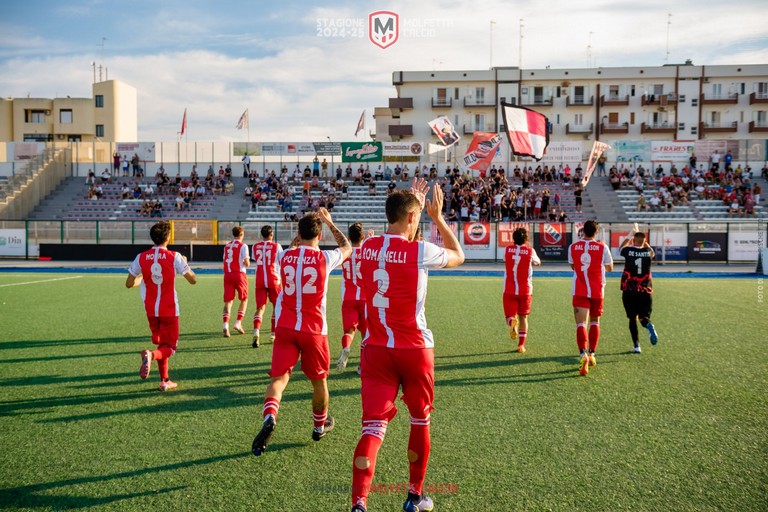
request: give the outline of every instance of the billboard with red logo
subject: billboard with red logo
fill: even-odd
[[[529,230],[529,240],[530,238],[530,231],[529,224],[524,222],[500,222],[498,225],[498,247],[506,247],[514,244],[513,238],[512,236],[514,231],[519,228],[524,228]]]
[[[567,258],[567,250],[568,244],[566,223],[544,223],[539,224],[538,235],[538,244],[534,245],[541,259],[563,260]]]
[[[465,248],[469,250],[474,249],[488,249],[490,242],[490,224],[487,222],[468,222],[463,225],[463,240]]]

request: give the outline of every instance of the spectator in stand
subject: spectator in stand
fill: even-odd
[[[728,150],[725,155],[724,158],[725,169],[726,171],[731,170],[733,156],[730,150]]]
[[[151,183],[146,183],[143,192],[143,197],[146,198],[152,198],[155,194],[155,190]]]
[[[637,212],[646,211],[648,208],[645,197],[643,193],[640,193],[639,197],[637,202],[636,209]]]
[[[395,181],[393,176],[390,180],[389,184],[387,186],[387,195],[391,195],[397,188]]]
[[[195,198],[201,198],[205,196],[206,190],[205,186],[200,182],[199,182],[197,187],[195,191]]]
[[[227,164],[224,171],[224,177],[227,179],[231,179],[232,177],[232,169],[230,165],[231,164]]]
[[[157,217],[161,218],[163,217],[162,212],[163,212],[162,208],[162,202],[158,199],[154,204],[153,209],[151,213],[151,217]]]
[[[376,196],[376,182],[372,180],[369,183],[368,191],[368,195],[372,196]]]
[[[116,150],[113,154],[113,171],[112,171],[116,176],[119,175],[120,171],[120,163],[121,161],[119,153]]]
[[[95,173],[91,170],[89,168],[87,175],[86,181],[86,185],[91,185],[95,184]]]
[[[135,153],[131,160],[132,169],[133,173],[133,177],[139,177],[142,175],[140,171],[140,161],[139,157],[137,153]]]
[[[574,190],[575,204],[575,208],[576,212],[581,213],[582,211],[582,197],[583,191],[581,187],[582,186],[576,186]]]
[[[131,191],[130,187],[128,187],[127,183],[123,183],[121,190],[121,199],[125,200],[130,198],[132,194]]]
[[[179,211],[183,210],[183,209],[185,205],[184,198],[184,194],[181,192],[179,192],[175,200],[176,206],[176,210]]]
[[[549,213],[548,218],[550,222],[556,222],[558,219],[558,214],[557,210],[554,206]]]
[[[710,157],[711,169],[711,170],[716,171],[715,172],[719,170],[719,164],[721,159],[721,155],[719,154],[718,150],[714,150]]]
[[[129,174],[129,164],[130,166],[129,160],[128,160],[126,155],[121,156],[121,163],[123,172],[123,176],[127,177]]]
[[[111,174],[108,168],[105,168],[103,172],[101,174],[101,182],[104,183],[109,183],[111,178]]]

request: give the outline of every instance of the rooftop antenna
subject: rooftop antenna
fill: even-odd
[[[671,20],[672,14],[668,13],[667,27],[666,40],[666,52],[665,63],[669,64],[669,59],[670,51],[669,47],[670,33]]]
[[[590,31],[589,34],[587,50],[587,67],[590,68],[592,67],[592,46],[591,42],[592,40],[592,36],[594,32]]]
[[[489,64],[489,68],[492,69],[493,67],[493,29],[496,22],[492,20],[490,22],[490,49]]]
[[[519,53],[518,66],[521,70],[522,68],[522,47],[523,37],[524,19],[520,18],[519,21]]]
[[[98,46],[102,47],[101,48],[101,54],[102,62],[104,59],[104,53],[105,41],[107,40],[106,36],[101,38],[101,42]],[[102,65],[100,65],[99,68],[99,80],[101,83],[102,79]]]

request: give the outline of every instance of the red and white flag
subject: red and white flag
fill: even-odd
[[[604,152],[611,147],[607,144],[599,141],[595,141],[592,148],[589,158],[586,171],[581,183],[583,187],[586,186],[597,165],[598,161]]]
[[[365,125],[365,110],[364,110],[361,115],[357,125],[356,130],[354,135],[357,136],[360,131],[364,131]]]
[[[514,155],[532,157],[538,161],[542,158],[549,141],[549,123],[547,117],[542,114],[526,108],[502,103],[502,110],[504,122],[510,146]]]
[[[238,129],[248,128],[249,126],[249,118],[248,109],[246,109],[240,117],[236,127]]]
[[[462,160],[464,167],[482,172],[487,170],[490,166],[493,159],[502,140],[502,136],[496,133],[484,132],[475,132],[472,140]]]
[[[185,108],[181,127],[180,136],[182,136],[185,134],[187,125],[187,109]]]

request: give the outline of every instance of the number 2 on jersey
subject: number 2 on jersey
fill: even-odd
[[[384,269],[379,268],[374,271],[373,275],[374,279],[378,284],[377,291],[372,300],[372,303],[374,307],[386,309],[389,308],[389,298],[385,297],[384,295],[387,291],[389,287],[389,279],[388,272]]]

